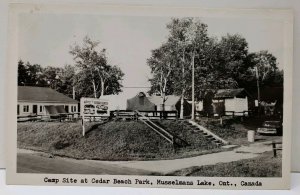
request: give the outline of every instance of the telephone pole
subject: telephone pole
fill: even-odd
[[[260,91],[259,78],[258,67],[257,66],[255,67],[257,82],[257,90],[258,96],[257,94],[258,104],[258,114],[260,114]]]
[[[193,52],[192,59],[192,113],[191,120],[194,120],[195,118],[195,85],[194,87],[195,83],[194,81],[195,77],[194,79],[195,73],[194,66],[195,56],[195,52]]]

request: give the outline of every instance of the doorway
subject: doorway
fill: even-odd
[[[37,105],[33,105],[33,114],[37,114]]]

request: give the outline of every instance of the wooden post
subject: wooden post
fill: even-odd
[[[82,116],[82,135],[85,136],[85,129],[84,122],[84,118]]]
[[[277,157],[276,144],[277,143],[272,142],[273,153],[274,157]]]

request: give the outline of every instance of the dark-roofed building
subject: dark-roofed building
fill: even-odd
[[[127,100],[127,108],[125,109],[130,110],[147,111],[155,111],[155,104],[151,103],[148,98],[144,92],[139,92],[136,96]]]
[[[78,101],[71,98],[50,88],[44,87],[21,86],[18,86],[18,95],[17,114],[18,116],[39,115],[50,115],[52,111],[55,107],[55,112],[63,113],[61,112],[70,113],[78,113]]]
[[[218,90],[214,96],[213,101],[214,113],[218,114],[223,113],[226,115],[230,115],[235,114],[233,115],[240,116],[247,115],[248,113],[248,100],[249,94],[242,88],[238,88],[240,89],[222,89]]]
[[[180,112],[181,102],[181,98],[182,97],[173,95],[169,95],[164,98],[166,99],[164,103],[165,109],[165,111],[178,111],[178,115]],[[163,111],[162,100],[161,96],[152,95],[154,96],[148,96],[149,101],[156,105],[156,110],[158,111]],[[190,103],[187,102],[189,101],[184,100],[183,105],[183,111],[184,111],[183,115],[186,116],[190,116],[192,108]]]
[[[127,100],[127,110],[151,111],[163,111],[162,103],[162,99],[161,96],[154,95],[150,96],[147,96],[145,92],[140,92],[134,97]],[[181,104],[181,100],[180,96],[171,95],[167,95],[169,96],[166,96],[166,101],[164,102],[165,106],[165,111],[177,111],[179,115]],[[190,116],[191,114],[191,104],[190,104],[185,100],[184,99],[183,110],[183,115],[186,116]]]

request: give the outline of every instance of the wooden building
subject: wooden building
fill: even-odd
[[[79,113],[78,106],[78,101],[71,98],[50,88],[44,87],[20,86],[18,86],[18,91],[17,114],[18,116],[47,115],[55,114],[60,113]]]
[[[249,111],[248,104],[248,98],[249,96],[247,92],[242,88],[238,89],[221,89],[216,92],[212,101],[214,109],[214,113],[218,115],[222,114],[239,116],[248,115],[248,109]]]

